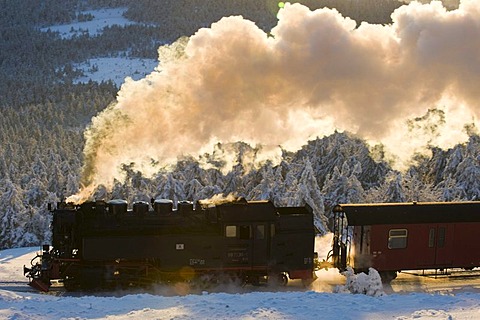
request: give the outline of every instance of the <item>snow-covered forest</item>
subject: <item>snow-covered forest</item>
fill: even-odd
[[[209,1],[187,6],[184,1],[157,1],[101,0],[79,1],[49,0],[40,1],[20,0],[0,0],[0,136],[0,249],[36,245],[49,241],[50,214],[46,209],[48,203],[54,203],[77,192],[83,163],[84,131],[93,117],[113,102],[119,88],[111,81],[77,84],[72,81],[83,72],[74,65],[90,58],[123,54],[132,57],[156,59],[158,45],[171,42],[182,36],[189,36],[201,27],[207,26],[226,15],[240,14],[254,21],[266,31],[275,24],[277,1]],[[431,146],[426,154],[416,154],[406,171],[395,170],[389,157],[385,155],[382,145],[373,146],[351,133],[339,132],[307,141],[299,151],[283,151],[280,163],[268,161],[257,167],[252,167],[251,162],[260,147],[241,142],[216,144],[213,154],[202,155],[211,165],[206,169],[195,156],[185,156],[170,170],[162,170],[149,179],[129,164],[124,165],[125,181],[116,181],[112,190],[99,187],[94,194],[97,199],[123,198],[130,201],[157,198],[197,201],[218,194],[242,196],[250,200],[269,199],[279,206],[303,205],[307,203],[314,209],[319,229],[326,233],[329,227],[330,210],[335,203],[480,200],[480,137],[476,127],[465,127],[470,140],[447,149]],[[53,32],[40,31],[45,26],[87,19],[81,12],[87,8],[127,6],[125,17],[145,25],[111,26],[95,37],[87,35],[63,39]],[[388,24],[391,12],[402,4],[395,0],[361,1],[326,1],[299,1],[312,7],[336,6],[339,11],[357,20]],[[223,170],[221,155],[232,151],[236,154],[235,165],[228,171]]]

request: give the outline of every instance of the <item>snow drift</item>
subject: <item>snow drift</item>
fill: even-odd
[[[346,284],[342,286],[339,286],[336,288],[336,292],[350,293],[357,294],[363,294],[376,297],[381,296],[385,294],[383,288],[381,278],[378,272],[374,268],[369,268],[368,274],[362,272],[362,273],[355,274],[354,270],[350,267],[347,267],[347,270],[343,273],[346,277]]]

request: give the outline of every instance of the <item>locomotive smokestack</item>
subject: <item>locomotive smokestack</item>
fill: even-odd
[[[383,143],[387,151],[401,152],[398,156],[409,156],[427,144],[447,147],[466,139],[465,124],[478,126],[480,92],[477,87],[480,82],[480,2],[464,0],[457,9],[448,11],[437,1],[424,5],[414,2],[393,12],[391,25],[358,24],[334,10],[324,9],[313,11],[299,4],[287,4],[278,13],[278,24],[268,35],[252,22],[237,16],[224,18],[210,27],[201,29],[189,39],[181,39],[173,44],[159,49],[160,63],[157,69],[144,79],[137,81],[127,79],[118,94],[117,101],[95,118],[86,133],[85,160],[82,182],[85,186],[101,184],[110,185],[114,178],[121,179],[120,164],[131,164],[147,176],[175,161],[183,154],[197,155],[209,152],[213,143],[239,141],[296,150],[310,138],[332,133],[335,129],[353,132],[374,143]],[[281,152],[273,147],[269,151]],[[441,108],[436,112],[427,110]]]

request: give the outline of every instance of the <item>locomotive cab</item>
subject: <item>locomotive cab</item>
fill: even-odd
[[[225,204],[219,207],[219,215],[224,231],[226,244],[225,261],[227,268],[234,268],[238,270],[244,270],[243,274],[247,283],[258,284],[265,281],[285,285],[289,279],[302,279],[306,284],[314,280],[314,238],[313,215],[311,208],[307,207],[275,207],[270,201],[252,201],[250,202]]]

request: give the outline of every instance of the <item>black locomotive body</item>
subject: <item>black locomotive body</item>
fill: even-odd
[[[288,279],[301,279],[307,282],[313,281],[315,264],[313,215],[310,206],[278,208],[268,201],[257,201],[249,202],[242,200],[215,205],[197,203],[195,208],[191,202],[179,202],[175,210],[170,200],[157,200],[151,202],[135,202],[130,210],[125,200],[87,202],[79,205],[59,203],[53,211],[52,232],[52,244],[43,246],[43,253],[33,260],[31,268],[24,268],[32,286],[43,291],[48,291],[54,280],[63,283],[66,289],[88,289],[150,284],[155,282],[194,281],[202,280],[215,281],[233,280],[245,283],[257,284],[263,281],[274,281],[285,284]]]

